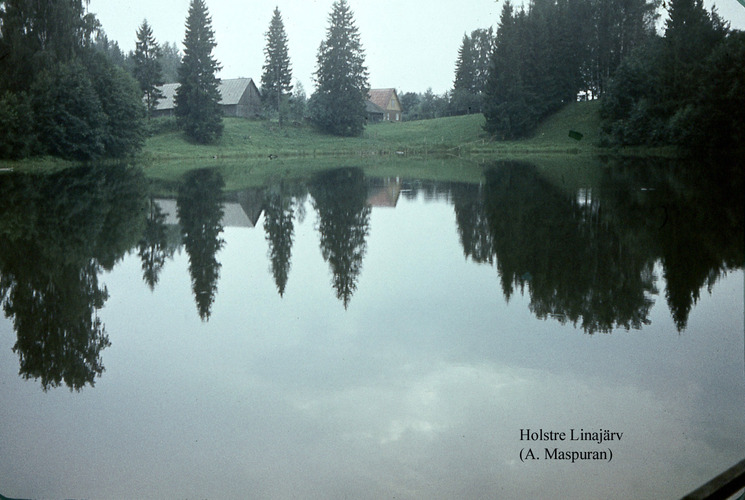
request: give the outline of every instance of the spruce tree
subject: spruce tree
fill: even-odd
[[[161,50],[153,35],[152,29],[145,18],[137,32],[137,38],[136,47],[134,55],[134,75],[137,80],[144,95],[148,115],[148,119],[156,107],[159,99],[163,98],[163,94],[159,88],[164,83],[162,73],[162,67],[160,62]]]
[[[493,30],[489,28],[472,31],[471,36],[464,35],[456,64],[455,79],[451,99],[451,107],[455,114],[459,114],[482,111],[483,96],[486,86],[491,54],[494,44]]]
[[[213,143],[222,135],[223,125],[220,105],[219,80],[215,74],[221,67],[211,53],[216,45],[211,23],[211,17],[203,0],[191,0],[186,26],[186,32],[184,42],[184,55],[178,71],[179,85],[175,98],[175,111],[178,122],[189,138],[198,143]]]
[[[265,58],[261,80],[263,100],[267,108],[278,113],[280,126],[282,123],[283,103],[292,90],[292,71],[288,54],[287,38],[279,9],[275,8],[266,37],[267,44],[264,50]]]
[[[454,90],[459,91],[473,92],[475,85],[475,76],[476,72],[474,64],[475,62],[473,42],[469,36],[464,34],[461,46],[458,52],[458,59],[456,63],[455,79],[454,84]]]
[[[332,6],[326,40],[321,43],[317,54],[316,89],[310,101],[310,119],[322,130],[339,136],[356,136],[362,133],[366,118],[366,102],[369,91],[368,76],[359,34],[353,18],[353,14],[346,0],[337,0]]]
[[[526,15],[524,10],[514,14],[512,5],[509,0],[503,4],[496,40],[496,46],[492,54],[490,68],[486,86],[484,112],[486,120],[485,130],[501,139],[512,139],[527,136],[533,129],[537,121],[537,112],[535,108],[536,97],[530,86],[530,82],[526,80],[527,64],[525,32],[524,28]]]

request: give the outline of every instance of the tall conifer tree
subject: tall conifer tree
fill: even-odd
[[[211,17],[203,0],[191,0],[186,26],[186,32],[184,42],[184,55],[178,73],[180,86],[175,97],[175,112],[179,123],[189,138],[199,143],[213,143],[222,135],[223,127],[221,111],[219,106],[220,96],[218,87],[220,81],[215,74],[221,67],[212,54],[216,44],[211,24]]]
[[[160,60],[161,56],[161,49],[153,35],[152,29],[145,18],[138,30],[137,35],[136,47],[134,55],[134,75],[137,80],[144,95],[146,105],[149,118],[156,107],[159,99],[163,98],[162,92],[158,87],[164,84]]]
[[[353,14],[346,0],[337,0],[332,6],[326,40],[321,43],[317,57],[318,68],[315,74],[316,80],[316,90],[310,101],[310,119],[321,129],[332,134],[344,136],[356,136],[362,133],[366,118],[366,102],[369,91],[368,75],[359,34],[353,18]]]
[[[265,58],[261,80],[263,99],[268,108],[278,112],[280,126],[282,122],[282,104],[292,90],[292,72],[287,45],[287,38],[279,9],[275,8],[268,32],[266,34],[267,44],[264,50]]]

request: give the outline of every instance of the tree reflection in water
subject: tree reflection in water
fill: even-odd
[[[316,176],[309,187],[319,219],[320,245],[323,258],[330,265],[333,277],[332,285],[346,309],[352,296],[356,290],[363,259],[366,251],[366,238],[369,233],[371,207],[367,203],[367,187],[362,169],[344,168],[323,173]]]
[[[617,327],[637,329],[648,323],[653,297],[657,293],[655,265],[660,262],[666,283],[665,295],[673,318],[679,330],[685,329],[689,313],[704,286],[709,287],[728,270],[742,266],[743,252],[742,170],[725,164],[714,168],[715,175],[696,166],[646,164],[641,167],[623,164],[603,167],[599,184],[587,189],[593,194],[583,200],[546,179],[533,165],[517,162],[500,162],[486,170],[484,186],[458,185],[453,187],[456,220],[465,255],[477,262],[496,263],[505,299],[509,300],[516,287],[523,293],[527,287],[531,300],[530,309],[539,318],[551,318],[579,326],[589,333],[608,332]]]
[[[402,181],[403,198],[413,203],[419,197],[453,205],[458,234],[466,258],[496,267],[505,301],[517,291],[530,294],[530,311],[537,317],[576,325],[588,333],[609,332],[616,328],[637,329],[648,323],[660,276],[665,279],[665,299],[678,330],[685,330],[690,313],[704,287],[710,289],[721,276],[744,265],[742,164],[730,163],[705,169],[674,164],[642,165],[623,161],[612,165],[598,165],[590,183],[583,179],[582,198],[575,191],[550,178],[534,165],[517,162],[497,162],[485,170],[482,184],[441,183],[432,181]],[[180,245],[187,251],[191,284],[200,319],[208,321],[215,300],[221,265],[216,256],[223,245],[223,179],[215,168],[191,171],[182,180],[175,205],[180,224],[166,223],[167,216],[150,196],[141,170],[116,166],[98,167],[88,166],[46,175],[4,175],[0,180],[0,298],[5,315],[12,318],[17,337],[13,350],[19,355],[21,377],[39,379],[44,390],[63,385],[78,391],[102,375],[101,353],[110,343],[97,312],[109,298],[106,288],[98,283],[101,271],[110,270],[129,251],[135,248],[141,260],[144,280],[154,290],[161,271]],[[254,225],[263,211],[267,255],[278,294],[283,297],[289,279],[296,226],[305,217],[305,198],[309,193],[318,218],[321,254],[331,269],[333,289],[346,310],[357,288],[370,230],[370,182],[360,169],[344,168],[317,174],[309,184],[284,180],[273,185],[234,194]]]
[[[217,252],[223,247],[224,241],[220,236],[223,230],[221,222],[223,214],[223,179],[219,172],[214,169],[201,169],[188,172],[179,190],[177,201],[177,208],[182,234],[184,247],[189,257],[189,272],[191,276],[192,289],[200,317],[204,322],[209,319],[217,291],[217,283],[221,266],[216,257]]]
[[[299,193],[298,184],[292,184],[282,181],[268,188],[264,200],[264,229],[268,246],[268,256],[272,273],[279,295],[283,297],[285,291],[291,266],[291,258],[294,233],[294,225],[296,202],[295,196]]]
[[[143,234],[138,244],[138,253],[142,263],[143,279],[153,291],[158,281],[160,273],[165,265],[167,259],[173,255],[173,249],[168,247],[167,228],[165,222],[166,216],[162,211],[153,198],[149,200],[149,209]]]
[[[119,166],[95,167],[86,166],[48,175],[24,175],[4,176],[0,188],[0,233],[4,236],[0,249],[0,294],[5,315],[12,319],[18,339],[13,348],[20,358],[20,375],[27,379],[39,379],[44,390],[64,384],[72,390],[79,390],[87,384],[92,386],[105,369],[100,358],[102,350],[109,346],[109,339],[97,312],[108,298],[107,289],[99,285],[98,276],[103,270],[111,270],[118,260],[136,243],[143,231],[146,185],[140,170]]]

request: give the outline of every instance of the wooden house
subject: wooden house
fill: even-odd
[[[382,111],[382,117],[376,120],[380,115],[372,115],[370,111],[370,106],[368,106],[368,119],[371,121],[383,121],[398,122],[402,121],[402,109],[400,101],[394,88],[389,88],[385,89],[371,89],[369,93],[369,98],[368,102],[373,104]]]
[[[261,100],[259,91],[251,78],[239,78],[235,79],[222,79],[218,87],[221,97],[219,104],[225,116],[234,116],[246,118],[252,118],[258,116],[261,111]],[[164,96],[157,104],[152,116],[173,116],[175,105],[174,101],[179,85],[178,83],[171,83],[159,87]]]
[[[382,121],[385,115],[385,110],[368,99],[366,102],[366,108],[367,118],[368,122],[378,122]]]

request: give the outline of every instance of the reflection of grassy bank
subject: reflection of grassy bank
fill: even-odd
[[[181,181],[184,172],[193,168],[215,168],[221,173],[225,182],[226,190],[231,191],[251,187],[263,186],[282,179],[309,180],[313,174],[332,168],[352,166],[362,168],[367,177],[401,177],[425,180],[444,181],[478,182],[482,180],[483,163],[466,159],[451,158],[447,159],[430,157],[426,158],[388,157],[384,158],[358,157],[310,157],[306,158],[263,160],[224,159],[193,161],[177,161],[154,164],[145,168],[145,174],[156,183],[158,191],[167,191]]]

